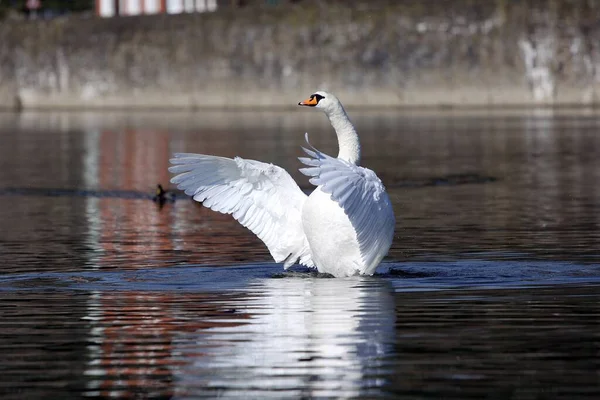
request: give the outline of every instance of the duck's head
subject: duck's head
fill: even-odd
[[[310,95],[308,99],[305,100],[298,103],[298,105],[319,108],[328,113],[337,110],[341,108],[341,104],[337,97],[330,93],[323,91],[317,91]]]

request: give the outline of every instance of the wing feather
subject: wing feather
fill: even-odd
[[[322,153],[311,145],[306,134],[306,141],[310,149],[302,148],[309,157],[300,157],[299,160],[308,167],[299,170],[304,174],[310,177],[310,182],[316,186],[320,186],[323,191],[330,194],[332,199],[337,202],[344,210],[356,231],[363,261],[368,266],[373,264],[381,253],[380,249],[388,250],[392,242],[395,223],[395,219],[392,206],[384,186],[374,172],[341,159],[335,158]]]
[[[168,170],[176,175],[170,180],[180,189],[212,210],[231,215],[260,238],[266,245],[276,262],[284,262],[285,269],[297,262],[310,267],[314,267],[309,247],[303,230],[301,216],[302,208],[307,197],[285,170],[277,166],[253,160],[247,160],[237,157],[233,159],[215,156],[187,153],[177,153],[170,161],[172,165]]]

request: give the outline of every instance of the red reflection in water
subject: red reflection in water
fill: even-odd
[[[241,226],[229,216],[213,212],[190,200],[181,200],[174,204],[167,204],[162,208],[147,200],[113,199],[100,199],[97,203],[97,210],[91,214],[98,220],[97,243],[101,255],[94,260],[101,267],[137,268],[181,264],[198,264],[233,263],[271,259],[265,246],[250,232]],[[171,155],[168,133],[163,131],[148,131],[136,129],[116,132],[107,130],[100,136],[98,153],[99,161],[97,187],[127,189],[147,187],[149,182],[165,184],[170,179],[168,168]]]
[[[93,296],[90,302],[88,318],[92,321],[92,342],[97,344],[90,347],[90,360],[85,374],[92,377],[87,387],[102,397],[113,397],[128,398],[148,394],[155,396],[170,396],[174,395],[173,374],[174,369],[206,357],[199,347],[195,346],[195,351],[185,353],[185,359],[180,357],[181,344],[177,345],[176,341],[185,341],[186,335],[197,337],[204,330],[216,327],[232,327],[244,325],[243,320],[250,318],[249,314],[226,308],[223,306],[242,296],[238,294],[211,294],[191,293],[184,296],[180,293],[115,292],[102,292]]]

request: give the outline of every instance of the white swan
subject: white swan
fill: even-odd
[[[301,170],[317,188],[307,197],[288,173],[278,166],[237,157],[233,159],[207,155],[180,153],[170,160],[173,165],[168,171],[177,174],[171,181],[203,205],[216,211],[229,214],[257,235],[266,245],[276,262],[283,262],[286,269],[296,262],[339,277],[361,274],[371,276],[391,246],[395,224],[395,220],[391,203],[383,185],[374,172],[358,165],[360,158],[360,143],[355,129],[338,99],[330,93],[318,91],[298,105],[320,108],[325,112],[338,137],[339,153],[336,159],[318,151],[306,140],[311,150],[302,148],[310,157],[298,159],[308,167]]]

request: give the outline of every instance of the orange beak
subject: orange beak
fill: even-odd
[[[305,106],[309,106],[313,107],[317,105],[318,102],[315,96],[310,98],[305,100],[298,103],[298,105]]]

